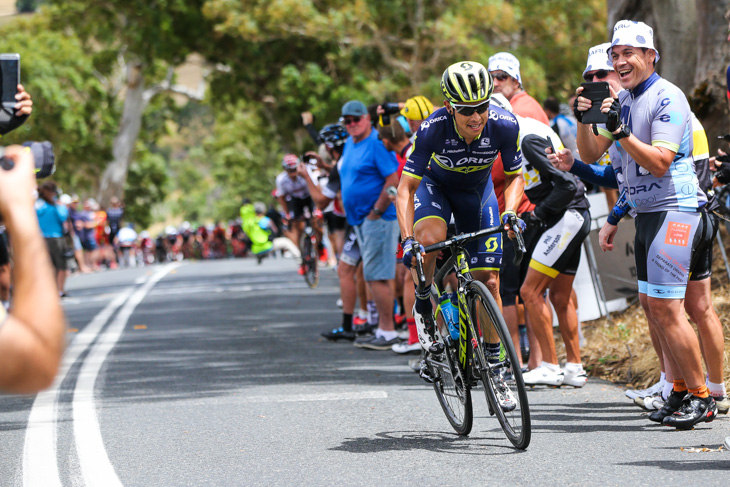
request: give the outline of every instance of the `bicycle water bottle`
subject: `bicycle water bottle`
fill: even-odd
[[[452,303],[450,293],[443,292],[439,297],[439,309],[447,326],[452,339],[456,342],[459,338],[459,330],[458,326],[459,320],[458,311],[458,307],[454,307]]]

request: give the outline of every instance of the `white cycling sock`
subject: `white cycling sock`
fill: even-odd
[[[660,377],[660,382],[665,383],[666,381],[666,374],[665,372],[661,372]]]
[[[583,368],[581,363],[572,363],[566,362],[565,367],[565,369],[570,371],[573,372],[582,372]]]
[[[719,384],[711,382],[712,381],[707,380],[706,384],[709,390],[711,395],[717,397],[726,395],[726,388],[724,383],[719,383]]]
[[[667,381],[665,379],[662,392],[662,398],[666,401],[668,398],[673,389],[673,382]]]
[[[395,331],[383,331],[377,328],[376,332],[376,336],[382,337],[386,340],[390,340],[395,339],[398,335],[399,334]]]

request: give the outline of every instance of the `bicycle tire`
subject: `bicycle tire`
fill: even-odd
[[[319,280],[319,275],[317,263],[318,259],[317,250],[309,235],[303,234],[301,240],[300,250],[302,255],[302,260],[304,268],[304,279],[308,286],[313,289],[317,287]]]
[[[470,434],[473,424],[473,409],[469,383],[458,361],[458,344],[449,339],[449,332],[441,314],[437,312],[437,294],[432,287],[432,300],[436,324],[439,329],[439,334],[444,345],[443,362],[428,358],[426,361],[437,380],[433,383],[433,387],[442,409],[447,419],[457,434],[464,436]]]
[[[493,297],[484,284],[478,281],[472,281],[467,284],[466,288],[469,317],[476,333],[481,333],[487,342],[494,343],[497,338],[501,347],[498,365],[491,367],[482,346],[474,347],[472,355],[482,383],[491,414],[495,414],[508,440],[518,449],[527,449],[531,439],[531,422],[527,394],[515,349],[512,343],[511,336],[501,313]],[[498,387],[508,387],[514,400],[515,408],[509,411],[504,410],[498,402],[497,391]]]

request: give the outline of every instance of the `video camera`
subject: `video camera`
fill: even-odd
[[[380,118],[380,122],[382,126],[387,126],[391,124],[391,118],[390,120],[391,115],[396,115],[400,113],[400,107],[398,103],[384,102],[386,103],[381,104],[381,107],[384,111]]]
[[[34,158],[35,166],[35,173],[36,179],[42,179],[51,176],[55,171],[55,157],[52,144],[48,141],[42,142],[26,142],[21,145],[29,147]],[[14,162],[6,158],[4,147],[0,147],[0,167],[5,170],[11,170],[14,166]]]

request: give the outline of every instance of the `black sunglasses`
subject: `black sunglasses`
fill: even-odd
[[[587,82],[592,82],[594,78],[601,79],[602,79],[606,78],[609,72],[608,70],[602,70],[604,69],[596,71],[592,74],[588,73],[584,76],[584,80]]]
[[[362,117],[358,116],[356,116],[349,118],[347,117],[343,118],[343,122],[345,126],[346,125],[356,124],[360,122]]]
[[[457,113],[464,116],[470,116],[476,113],[481,115],[487,111],[489,107],[489,100],[483,103],[478,105],[462,105],[452,104]]]
[[[506,73],[504,72],[500,72],[498,73],[490,73],[493,78],[498,80],[500,81],[504,81],[511,77]]]

